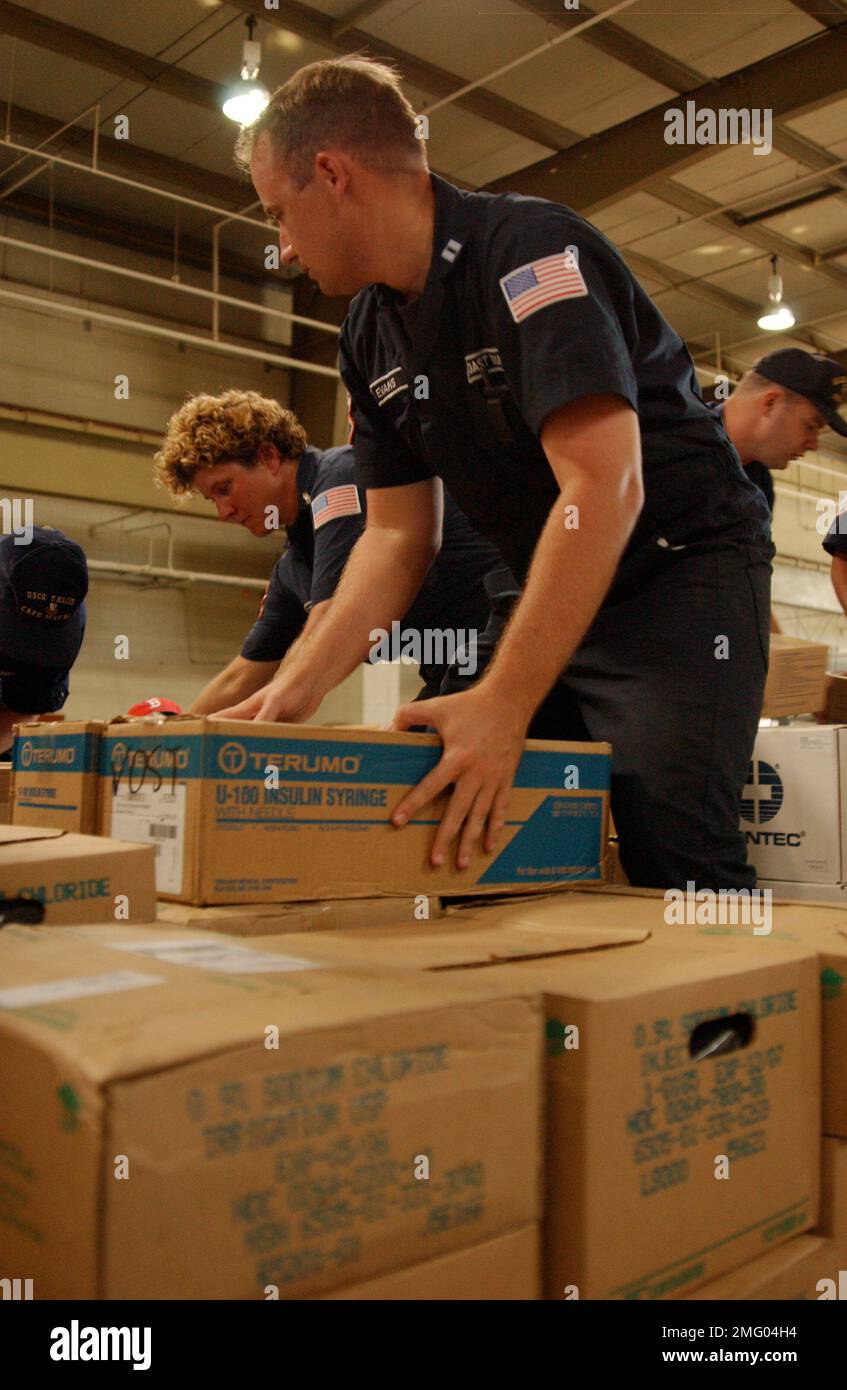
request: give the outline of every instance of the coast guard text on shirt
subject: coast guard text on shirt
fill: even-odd
[[[133,1361],[133,1370],[148,1370],[151,1364],[151,1327],[104,1327],[80,1326],[79,1320],[73,1319],[69,1327],[57,1326],[52,1329],[50,1355],[55,1361],[97,1361],[116,1360]]]

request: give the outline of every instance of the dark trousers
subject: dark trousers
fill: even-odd
[[[771,564],[760,551],[738,548],[707,552],[655,548],[637,573],[617,583],[568,666],[534,716],[528,735],[547,739],[605,741],[612,745],[611,807],[620,842],[620,861],[633,886],[658,887],[751,888],[756,881],[739,825],[739,799],[746,780],[762,704],[769,638]],[[476,680],[490,658],[518,591],[509,571],[498,571],[499,584],[489,625],[478,641]],[[441,685],[443,695],[467,688],[469,682],[453,670]]]

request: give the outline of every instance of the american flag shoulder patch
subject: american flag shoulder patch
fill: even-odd
[[[500,279],[499,283],[514,321],[518,323],[550,304],[568,299],[587,296],[589,292],[572,252],[564,251],[534,261],[514,269]]]
[[[311,505],[314,529],[316,530],[326,523],[341,516],[360,514],[362,509],[357,487],[353,483],[328,489],[313,500]]]

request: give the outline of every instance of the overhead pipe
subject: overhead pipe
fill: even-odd
[[[262,315],[267,315],[302,324],[338,335],[339,325],[314,319],[287,311],[270,308],[253,302],[199,287],[187,285],[162,277],[120,266],[109,262],[0,234],[0,244],[28,252],[43,255],[75,264],[87,269],[102,271],[155,286],[165,290],[191,295]]]
[[[234,587],[244,587],[263,592],[267,586],[267,581],[248,577],[183,570],[171,569],[167,567],[88,559],[87,563],[89,571],[96,573],[135,576],[142,578],[153,578],[192,583],[201,583]]]
[[[266,351],[257,350],[151,324],[39,297],[31,294],[24,294],[0,288],[0,298],[51,313],[61,313],[127,331],[192,345],[204,350],[220,352],[287,368],[291,368],[337,379],[339,375],[336,368],[308,362]]]

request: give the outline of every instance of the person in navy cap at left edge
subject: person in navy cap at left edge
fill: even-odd
[[[55,528],[34,527],[28,543],[11,534],[0,538],[0,756],[9,749],[13,739],[13,726],[30,716],[61,710],[69,694],[69,674],[82,645],[86,620],[85,599],[89,585],[86,557],[80,546]]]

